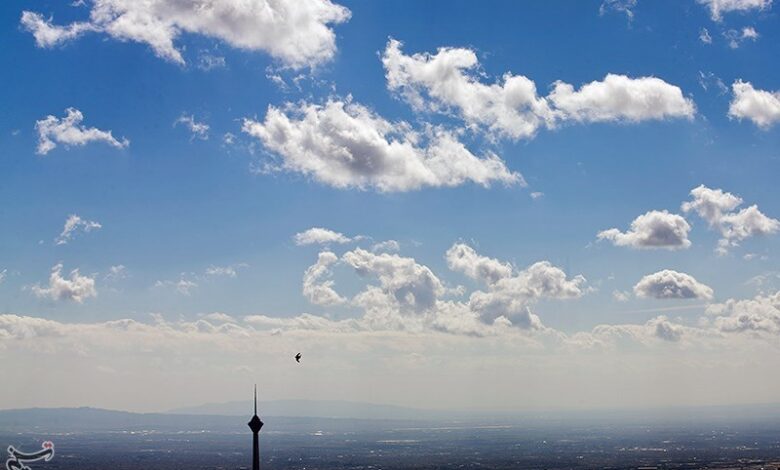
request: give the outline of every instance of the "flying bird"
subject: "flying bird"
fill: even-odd
[[[295,356],[295,359],[297,363],[300,363],[300,360],[302,356],[301,353],[297,353]]]

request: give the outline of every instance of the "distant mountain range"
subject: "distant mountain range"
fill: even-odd
[[[780,405],[712,406],[633,410],[548,411],[524,412],[432,411],[397,406],[341,401],[292,400],[258,401],[258,413],[267,425],[266,429],[276,432],[312,432],[322,430],[367,430],[394,427],[455,425],[508,424],[530,427],[562,427],[618,423],[640,425],[676,426],[697,425],[705,423],[757,423],[780,422]],[[166,413],[138,413],[92,408],[39,408],[8,410],[0,410],[0,433],[37,432],[131,432],[137,431],[184,432],[198,431],[238,433],[247,433],[246,423],[252,414],[252,402],[239,401],[173,409]]]
[[[145,431],[168,432],[198,432],[247,433],[248,429],[246,424],[251,416],[251,409],[241,415],[162,413],[136,413],[120,411],[83,407],[81,408],[38,408],[11,410],[0,410],[0,433],[38,432],[55,433],[90,432],[141,432]],[[341,409],[343,417],[305,416],[275,416],[258,411],[267,426],[263,430],[278,432],[303,432],[352,430],[359,429],[366,430],[398,425],[408,426],[412,419],[408,413],[399,419],[371,419],[349,418],[349,407],[345,405]],[[278,406],[273,408],[280,411],[285,408]],[[317,410],[319,406],[312,406],[311,410]],[[381,416],[376,411],[373,416]],[[366,411],[371,412],[369,406]]]
[[[448,412],[416,409],[398,406],[333,400],[276,400],[258,402],[258,413],[263,416],[307,417],[314,418],[406,420],[425,419],[448,419]],[[237,416],[247,416],[251,414],[253,407],[252,402],[248,400],[222,403],[211,403],[198,406],[178,408],[167,412],[171,414]]]

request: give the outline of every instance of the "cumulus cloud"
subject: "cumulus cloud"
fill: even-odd
[[[48,286],[42,286],[38,284],[32,286],[31,290],[38,298],[48,298],[52,300],[63,300],[74,301],[80,303],[89,298],[98,296],[96,291],[94,278],[80,274],[78,269],[71,270],[69,278],[62,276],[63,265],[61,263],[52,267]]]
[[[346,236],[342,233],[319,227],[314,227],[305,231],[298,233],[293,237],[295,244],[299,246],[317,244],[325,245],[328,244],[343,244],[351,242],[352,238]]]
[[[563,116],[563,119],[584,122],[616,121],[635,122],[650,120],[660,120],[668,118],[692,118],[696,112],[693,101],[684,97],[680,88],[655,77],[630,78],[624,75],[608,74],[603,81],[594,81],[584,85],[577,92],[572,85],[560,81],[556,82],[549,96],[550,101]]]
[[[389,89],[402,97],[416,109],[453,115],[462,120],[472,129],[486,129],[490,134],[515,139],[533,137],[540,128],[554,128],[558,123],[570,121],[581,122],[615,121],[634,122],[672,118],[692,118],[696,112],[692,100],[684,97],[680,88],[655,77],[631,78],[623,75],[609,74],[601,81],[593,81],[576,90],[573,85],[560,81],[555,82],[552,92],[546,97],[539,96],[535,82],[524,76],[507,73],[498,81],[492,84],[483,84],[478,73],[479,62],[474,51],[463,48],[440,48],[436,54],[422,53],[407,55],[402,53],[400,41],[390,39],[382,57]]]
[[[165,0],[136,1],[132,0],[97,0],[92,3],[89,20],[59,27],[35,12],[23,11],[21,22],[23,26],[32,33],[40,47],[50,47],[75,38],[90,31],[103,33],[116,40],[137,42],[148,45],[158,57],[182,65],[186,62],[175,42],[183,34],[198,34],[223,41],[235,48],[252,51],[264,51],[288,66],[294,68],[314,66],[332,59],[336,52],[335,34],[331,26],[347,21],[351,14],[348,9],[329,0],[298,0],[293,2],[273,0],[250,0],[237,3],[231,0],[187,0],[172,2]]]
[[[433,273],[428,267],[418,264],[413,258],[403,257],[396,254],[382,253],[374,253],[360,248],[346,253],[342,256],[343,261],[361,275],[375,277],[379,280],[381,288],[392,296],[403,309],[410,308],[417,312],[421,312],[432,308],[437,300],[444,292],[444,285]]]
[[[713,290],[709,287],[699,282],[693,277],[686,273],[682,273],[667,269],[651,274],[645,276],[633,287],[635,295],[642,298],[671,299],[703,299],[708,300],[712,298],[713,294]]]
[[[514,138],[532,137],[540,126],[553,126],[554,116],[546,100],[538,96],[535,83],[526,77],[506,73],[499,82],[489,85],[481,83],[473,72],[479,65],[476,54],[471,49],[457,48],[440,48],[436,54],[423,54],[405,55],[401,50],[402,43],[391,38],[383,54],[382,60],[386,73],[387,85],[390,90],[399,94],[418,110],[452,113],[456,114],[472,127],[483,126],[496,133]]]
[[[445,254],[450,269],[461,272],[473,279],[483,282],[487,287],[487,291],[478,290],[471,293],[468,303],[470,309],[484,320],[493,321],[502,317],[508,318],[512,323],[528,329],[541,328],[541,320],[530,312],[529,306],[539,299],[569,299],[581,297],[585,292],[585,279],[582,275],[568,279],[565,272],[547,261],[537,262],[525,269],[516,272],[511,266],[494,259],[477,254],[470,246],[457,242]]]
[[[738,80],[732,84],[733,97],[729,109],[729,117],[741,120],[748,119],[762,129],[768,129],[776,123],[780,121],[780,92],[776,91],[775,92],[755,89],[751,83]]]
[[[67,146],[83,146],[91,142],[103,142],[117,148],[126,148],[130,142],[125,137],[120,141],[113,137],[112,131],[106,131],[95,128],[88,128],[80,124],[84,118],[83,114],[76,108],[66,108],[66,117],[60,118],[50,115],[43,119],[36,122],[36,128],[39,138],[37,149],[37,154],[44,155],[55,148],[60,144]]]
[[[321,252],[316,263],[306,270],[303,280],[303,293],[312,303],[320,305],[346,305],[364,312],[354,325],[370,330],[439,331],[451,333],[480,336],[498,334],[499,330],[514,326],[520,329],[540,333],[551,332],[529,308],[540,299],[561,299],[576,298],[585,293],[583,276],[567,279],[564,272],[546,261],[535,263],[526,269],[515,272],[510,265],[478,254],[470,247],[458,243],[445,253],[450,269],[461,272],[488,286],[486,291],[474,290],[467,301],[450,300],[451,296],[462,297],[465,292],[465,287],[449,288],[431,269],[412,258],[393,253],[358,248],[345,252],[341,257],[330,251]],[[335,291],[332,279],[332,267],[339,264],[352,268],[367,284],[350,299]]]
[[[685,329],[679,325],[672,322],[665,316],[659,316],[649,322],[649,326],[653,328],[655,336],[666,341],[675,342],[680,340]]]
[[[752,10],[762,11],[771,7],[773,0],[696,0],[701,4],[709,8],[711,17],[713,21],[721,21],[723,13],[738,12],[748,12]]]
[[[758,295],[752,299],[737,300],[730,299],[723,303],[710,305],[707,309],[707,314],[715,317],[714,326],[722,332],[729,333],[751,332],[756,333],[780,334],[780,291],[770,295]]]
[[[597,236],[599,240],[608,240],[617,246],[624,246],[639,249],[652,249],[661,248],[674,250],[688,248],[691,244],[688,235],[691,228],[687,221],[682,217],[665,211],[651,211],[639,216],[633,221],[628,231],[622,232],[616,228],[601,231]]]
[[[742,204],[743,200],[737,196],[719,189],[711,189],[703,185],[701,185],[691,190],[690,194],[694,200],[683,203],[681,207],[684,212],[689,212],[694,211],[712,226],[717,225],[726,213],[729,213]]]
[[[460,335],[482,336],[496,334],[502,329],[512,325],[505,317],[493,322],[481,320],[476,312],[472,311],[468,305],[461,302],[448,301],[444,298],[451,290],[426,266],[420,264],[412,258],[386,253],[377,254],[358,248],[343,255],[342,259],[369,283],[375,279],[379,284],[369,284],[351,299],[351,304],[363,311],[363,315],[359,320],[359,325],[370,330],[392,330],[418,332],[437,331]]]
[[[722,237],[719,241],[717,251],[720,255],[726,254],[731,247],[739,246],[740,242],[750,237],[774,234],[780,231],[780,221],[771,218],[762,213],[755,205],[735,211],[743,202],[742,198],[719,189],[712,189],[701,185],[691,191],[692,201],[684,202],[681,209],[686,213],[694,211],[707,222],[711,228],[719,231]]]
[[[317,262],[306,270],[303,277],[303,293],[311,303],[318,305],[339,305],[347,301],[333,289],[334,281],[330,278],[331,274],[331,267],[338,262],[338,256],[331,252],[325,252],[319,253]]]
[[[449,269],[460,272],[475,280],[481,281],[487,284],[494,284],[501,280],[512,276],[513,266],[495,259],[480,255],[471,247],[461,243],[453,245],[446,253],[445,256]]]
[[[182,114],[174,123],[174,127],[181,125],[185,126],[191,133],[191,140],[197,138],[201,140],[208,140],[210,126],[203,122],[196,121],[193,115]]]
[[[287,105],[285,109],[269,106],[264,122],[244,119],[243,131],[261,140],[265,148],[281,157],[280,169],[304,174],[322,183],[339,188],[375,189],[383,192],[406,191],[428,187],[455,186],[471,182],[487,187],[495,181],[508,185],[525,183],[520,174],[510,171],[497,155],[490,153],[481,158],[471,153],[452,132],[436,127],[426,129],[423,135],[414,131],[405,122],[391,123],[363,106],[352,102],[330,99],[323,105],[304,103]]]
[[[86,220],[75,214],[71,214],[66,220],[62,231],[59,236],[54,240],[57,245],[62,245],[66,244],[75,237],[76,234],[80,232],[87,233],[102,228],[101,224],[95,221]]]
[[[469,305],[471,309],[479,314],[481,318],[491,320],[506,316],[514,323],[526,328],[538,328],[542,324],[535,315],[531,314],[529,307],[537,300],[546,298],[551,299],[568,299],[579,298],[586,292],[584,285],[586,281],[584,277],[579,275],[568,280],[565,272],[547,261],[542,261],[533,264],[527,268],[516,273],[509,277],[501,279],[493,284],[488,284],[488,291],[476,291],[471,294],[469,300]]]
[[[665,316],[662,315],[651,319],[643,324],[606,324],[598,325],[590,332],[583,332],[574,334],[566,341],[571,344],[577,344],[582,347],[622,345],[628,346],[638,344],[649,346],[660,343],[677,343],[682,341],[685,336],[701,336],[703,332],[673,322]]]

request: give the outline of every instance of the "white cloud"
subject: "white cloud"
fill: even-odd
[[[223,145],[227,146],[231,146],[235,144],[236,140],[236,136],[233,134],[229,132],[228,132],[223,135],[223,140],[222,138]]]
[[[487,187],[495,181],[508,185],[525,183],[520,174],[510,171],[499,157],[492,153],[482,158],[475,156],[462,144],[452,132],[437,127],[426,129],[424,135],[414,132],[406,122],[391,123],[362,105],[331,99],[324,105],[302,103],[298,105],[288,104],[285,110],[269,106],[264,122],[245,119],[242,131],[261,140],[265,148],[283,158],[278,169],[301,173],[325,184],[339,188],[375,189],[383,192],[406,191],[428,187],[455,186],[471,182]]]
[[[701,4],[709,8],[712,20],[721,22],[723,13],[736,12],[747,12],[751,10],[764,10],[770,8],[774,0],[696,0]]]
[[[719,189],[711,189],[703,185],[700,185],[689,192],[694,200],[683,203],[681,207],[684,212],[694,211],[712,226],[717,225],[726,213],[729,213],[742,204],[743,200],[737,196]]]
[[[622,232],[615,228],[610,229],[600,232],[597,236],[599,240],[608,240],[617,246],[624,246],[639,249],[653,249],[658,248],[673,249],[682,249],[690,247],[691,243],[688,236],[691,227],[684,218],[676,214],[672,214],[665,210],[663,211],[649,211],[633,220],[630,228],[627,232]]]
[[[339,305],[347,301],[333,289],[334,281],[330,279],[331,273],[331,267],[338,262],[338,256],[331,252],[326,251],[319,253],[317,262],[306,270],[303,277],[303,293],[311,303],[318,305]]]
[[[462,273],[473,279],[492,285],[505,278],[511,277],[513,269],[511,265],[498,260],[480,255],[471,247],[461,243],[453,245],[446,253],[445,256],[449,269]]]
[[[176,281],[170,280],[159,280],[155,282],[154,287],[159,288],[171,288],[175,289],[178,293],[186,296],[190,296],[193,290],[197,288],[198,284],[194,281],[186,278],[182,275],[180,279]]]
[[[67,108],[65,117],[60,119],[52,115],[36,122],[36,128],[39,138],[37,149],[37,154],[44,155],[55,148],[60,144],[67,146],[83,146],[91,142],[103,142],[118,148],[126,148],[130,142],[125,137],[121,141],[114,138],[111,131],[106,131],[95,128],[90,128],[80,125],[84,117],[80,111],[74,108]]]
[[[294,243],[299,246],[317,244],[343,244],[351,242],[352,238],[346,236],[342,233],[319,227],[314,227],[299,233],[294,236]]]
[[[680,88],[653,77],[630,78],[623,75],[608,74],[603,81],[596,81],[583,85],[577,92],[572,85],[559,81],[555,82],[553,90],[548,97],[539,97],[535,82],[524,76],[507,73],[496,83],[488,85],[481,82],[478,72],[479,62],[474,51],[463,48],[440,48],[436,54],[424,53],[405,55],[401,50],[401,42],[390,39],[382,57],[389,89],[402,97],[416,109],[453,115],[461,119],[472,129],[486,129],[490,134],[515,139],[533,137],[540,128],[554,128],[558,122],[572,121],[583,122],[616,121],[634,122],[672,118],[692,118],[696,111],[692,101],[684,97]]]
[[[758,210],[757,205],[752,205],[737,212],[724,215],[720,222],[723,238],[720,242],[720,247],[726,250],[730,247],[734,246],[738,246],[741,241],[753,236],[758,236],[774,234],[780,231],[780,221],[768,217]]]
[[[202,52],[199,54],[197,67],[201,70],[206,71],[210,71],[215,69],[224,68],[226,67],[226,61],[223,56],[219,56],[206,52]]]
[[[197,138],[201,140],[208,140],[210,126],[203,122],[196,121],[193,115],[182,114],[174,123],[174,127],[180,124],[184,125],[192,134],[191,139]]]
[[[655,77],[630,78],[624,75],[608,74],[603,81],[594,81],[584,85],[576,92],[571,84],[558,81],[549,96],[550,102],[563,114],[563,119],[584,122],[616,121],[635,122],[673,118],[692,118],[695,114],[695,107],[692,100],[685,98],[680,88]]]
[[[237,321],[230,315],[224,313],[218,312],[215,312],[204,315],[203,317],[205,320],[223,323],[233,323]]]
[[[713,290],[709,287],[699,282],[694,278],[686,273],[682,273],[667,269],[651,274],[644,276],[634,287],[634,293],[639,297],[645,298],[668,299],[711,299],[713,295]]]
[[[707,72],[699,71],[699,78],[698,80],[700,85],[705,91],[709,90],[710,86],[716,87],[720,95],[725,94],[730,90],[725,84],[720,77],[716,76],[713,72]]]
[[[747,40],[756,41],[759,37],[759,33],[752,27],[744,27],[741,31],[730,29],[723,32],[723,36],[728,42],[728,44],[731,49],[738,49],[742,43]]]
[[[712,38],[707,28],[703,28],[700,30],[699,37],[700,41],[705,44],[712,44]]]
[[[780,92],[776,91],[774,92],[755,89],[751,83],[738,80],[732,84],[733,98],[730,104],[728,116],[733,118],[740,119],[750,119],[754,124],[763,129],[767,129],[776,123],[780,121]]]
[[[183,34],[197,34],[221,40],[235,48],[252,51],[262,50],[291,68],[314,66],[332,59],[336,51],[335,35],[330,26],[348,21],[351,14],[348,9],[329,0],[297,0],[292,2],[272,0],[248,0],[240,2],[229,0],[183,0],[175,2],[164,0],[100,0],[93,3],[88,22],[76,22],[66,26],[56,26],[38,14],[26,11],[22,15],[22,25],[33,33],[40,47],[49,47],[75,38],[88,31],[102,32],[119,41],[133,41],[149,45],[159,58],[184,65],[185,61],[175,42]]]
[[[612,296],[615,301],[622,302],[626,302],[631,299],[630,298],[630,293],[624,291],[614,290],[612,294]]]
[[[157,280],[153,287],[158,288],[171,289],[185,296],[190,296],[194,290],[200,286],[200,283],[206,283],[213,282],[215,278],[228,278],[233,279],[237,277],[240,269],[249,267],[248,263],[235,263],[230,265],[222,266],[211,265],[205,268],[204,272],[182,272],[177,280],[168,279],[164,280]]]
[[[541,328],[541,321],[529,311],[529,306],[539,299],[569,299],[581,297],[585,292],[584,285],[586,281],[582,275],[567,280],[566,272],[546,261],[537,262],[525,269],[515,272],[510,265],[478,254],[468,245],[459,243],[454,245],[447,251],[446,258],[450,269],[461,272],[474,279],[483,282],[488,287],[487,291],[475,291],[471,293],[468,304],[470,309],[477,314],[485,321],[491,321],[504,317],[523,328],[532,329]]]
[[[117,281],[128,277],[127,270],[126,266],[125,267],[123,264],[110,266],[109,271],[105,277],[108,280],[113,281]]]
[[[625,14],[630,23],[634,18],[634,14],[633,10],[637,4],[637,0],[603,0],[602,4],[600,5],[599,14],[603,16],[607,12],[611,10],[616,12]]]
[[[98,296],[96,291],[94,278],[80,274],[78,269],[71,270],[69,279],[61,276],[63,266],[61,263],[54,266],[51,271],[48,286],[43,287],[37,284],[31,287],[34,294],[40,298],[48,298],[52,300],[71,300],[80,303],[89,298]]]
[[[748,39],[755,40],[759,37],[759,33],[752,27],[744,27],[742,30],[742,38],[744,39]]]
[[[770,295],[758,295],[752,299],[740,300],[730,299],[723,303],[710,305],[707,310],[707,314],[715,316],[714,324],[717,329],[723,332],[742,332],[767,333],[775,335],[780,334],[780,291]]]
[[[395,240],[388,240],[380,242],[372,244],[371,251],[376,252],[396,252],[400,251],[401,247],[399,242]]]
[[[451,269],[459,270],[487,284],[489,291],[474,291],[467,302],[448,300],[449,296],[463,296],[465,287],[450,288],[435,275],[431,269],[412,258],[386,252],[378,253],[359,248],[348,251],[340,257],[329,251],[321,252],[316,263],[306,270],[303,280],[303,293],[312,303],[320,305],[345,305],[362,310],[363,314],[350,326],[369,330],[440,331],[454,334],[483,336],[498,334],[500,330],[514,326],[520,329],[542,333],[551,332],[528,308],[541,298],[558,299],[576,298],[583,294],[584,279],[580,276],[570,279],[559,269],[546,262],[537,263],[515,274],[509,265],[479,255],[469,247],[455,244],[447,253]],[[339,263],[351,267],[366,282],[366,286],[350,299],[335,291],[331,268]]]
[[[396,254],[382,253],[377,254],[363,249],[359,248],[344,254],[341,259],[362,276],[377,278],[383,291],[392,296],[402,309],[411,309],[416,312],[420,312],[430,309],[435,305],[436,301],[445,291],[443,283],[433,273],[428,267],[418,264],[413,258],[403,257]]]
[[[478,313],[483,320],[489,320],[507,316],[514,324],[524,328],[537,329],[541,327],[541,323],[536,315],[531,314],[529,306],[539,299],[571,299],[581,297],[585,292],[584,285],[586,281],[584,277],[579,275],[567,280],[566,272],[546,261],[542,261],[533,264],[527,268],[518,272],[510,277],[500,279],[494,284],[488,284],[488,291],[476,291],[471,294],[469,300],[469,305],[472,310]]]
[[[633,344],[639,344],[647,346],[660,343],[677,343],[682,341],[684,337],[702,336],[703,332],[671,322],[666,316],[662,315],[649,320],[643,324],[606,324],[598,325],[590,332],[577,333],[572,336],[569,342],[587,347],[621,345],[629,346]]]
[[[76,233],[80,232],[87,233],[102,228],[101,224],[95,221],[86,220],[75,214],[71,214],[66,220],[62,231],[59,236],[55,239],[55,243],[58,245],[66,244],[73,239]]]
[[[554,125],[554,117],[546,100],[538,96],[535,83],[526,77],[506,73],[498,83],[487,85],[479,82],[476,73],[470,73],[480,66],[476,55],[471,49],[457,48],[440,48],[436,54],[416,54],[409,56],[402,53],[400,41],[390,39],[381,59],[385,69],[388,88],[404,97],[415,109],[436,112],[455,113],[471,127],[485,127],[494,133],[514,138],[532,137],[540,127]]]
[[[205,275],[209,277],[223,277],[236,278],[240,269],[248,267],[248,264],[244,263],[237,263],[232,265],[222,266],[209,266],[205,271]]]
[[[0,346],[6,363],[4,371],[22,381],[39,380],[41,384],[22,395],[13,390],[0,391],[0,400],[9,407],[47,406],[52,387],[58,387],[57,407],[101,402],[106,407],[148,412],[180,406],[182,388],[192,389],[192,402],[231,401],[230,391],[252,382],[252,372],[241,366],[252,356],[268,376],[287,377],[296,350],[311,362],[305,377],[266,383],[262,394],[268,399],[289,398],[291,382],[296,390],[306,391],[306,383],[333,383],[327,387],[311,390],[298,398],[374,400],[424,408],[464,408],[480,395],[501,409],[524,409],[530,404],[547,407],[664,406],[703,403],[758,402],[770,402],[778,383],[777,335],[720,333],[713,327],[691,327],[661,316],[639,324],[600,325],[590,331],[568,334],[546,330],[526,330],[499,325],[484,326],[483,335],[454,331],[457,320],[447,324],[448,329],[408,330],[381,330],[355,320],[331,320],[322,316],[304,314],[288,317],[273,314],[224,317],[154,316],[150,321],[125,318],[91,322],[74,322],[8,314],[0,316]],[[97,367],[102,365],[117,371],[108,382]],[[744,387],[745,380],[761,379],[768,387]],[[49,373],[41,376],[34,365],[46,362]],[[647,371],[655,367],[654,380],[647,381]],[[674,394],[668,395],[668,383],[675,383]],[[156,393],[140,393],[144,387]],[[495,373],[513,369],[513,374]]]
[[[47,20],[40,14],[28,11],[23,11],[21,19],[21,23],[24,28],[34,36],[37,46],[44,48],[53,47],[76,38],[87,32],[96,30],[89,22],[74,22],[67,26],[57,26],[52,24],[51,18]]]
[[[780,221],[766,216],[754,205],[735,212],[736,208],[742,204],[743,200],[737,196],[719,189],[713,189],[701,185],[691,191],[692,201],[683,203],[682,210],[686,212],[694,211],[707,222],[711,228],[720,231],[722,237],[719,241],[717,251],[720,255],[726,254],[731,247],[739,246],[740,242],[750,237],[774,234],[780,231]]]
[[[5,280],[7,276],[7,269],[2,269],[4,270],[0,271],[0,284],[2,284]]]
[[[533,200],[538,200],[545,196],[543,192],[531,192],[530,195]]]
[[[659,316],[647,323],[654,329],[655,336],[663,340],[673,342],[679,341],[683,336],[685,329],[679,325],[672,322],[665,316]]]

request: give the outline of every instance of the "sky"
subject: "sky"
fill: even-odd
[[[688,0],[355,2],[319,0],[39,1],[0,3],[0,224],[0,356],[7,385],[0,390],[0,408],[83,405],[149,412],[245,398],[257,381],[263,398],[341,399],[429,408],[502,409],[641,407],[775,402],[780,362],[780,198],[776,187],[780,166],[780,24],[773,0]]]

